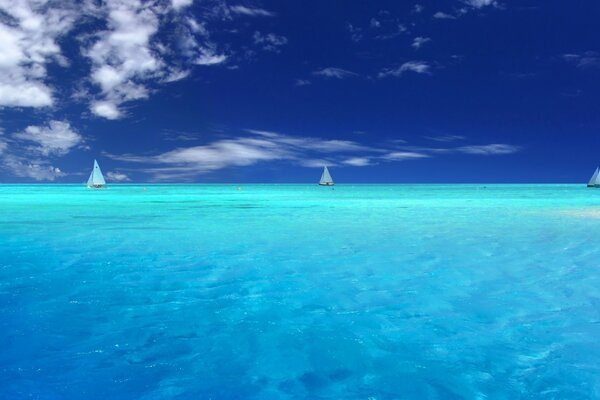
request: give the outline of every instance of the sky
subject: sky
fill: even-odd
[[[109,182],[286,183],[317,182],[325,164],[338,183],[538,183],[586,182],[600,162],[600,1],[529,0],[363,1],[329,0],[78,0],[0,0],[0,183],[43,182],[84,183],[96,158]]]

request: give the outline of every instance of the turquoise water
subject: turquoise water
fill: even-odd
[[[0,397],[8,399],[580,399],[600,398],[600,192],[576,185],[339,185],[334,190],[313,185],[244,185],[148,186],[116,185],[97,191],[70,185],[2,185],[0,197]]]

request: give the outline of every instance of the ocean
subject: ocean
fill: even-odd
[[[184,185],[112,185],[104,190],[90,190],[80,185],[0,185],[0,399],[592,399],[600,397],[600,191],[576,185],[343,185],[330,188],[313,185]]]

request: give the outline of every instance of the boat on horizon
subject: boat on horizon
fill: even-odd
[[[106,187],[106,183],[100,168],[96,160],[94,160],[93,170],[92,171],[87,182],[87,187],[90,188],[98,189]]]
[[[328,166],[325,166],[319,183],[320,186],[334,186],[334,182],[331,176],[327,167]]]
[[[597,167],[594,173],[589,181],[587,185],[588,188],[600,188],[600,167]]]

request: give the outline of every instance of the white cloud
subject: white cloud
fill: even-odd
[[[416,159],[428,158],[431,156],[424,153],[405,151],[394,151],[396,152],[391,152],[382,157],[384,159],[390,161],[398,161]]]
[[[193,0],[171,0],[172,7],[176,10],[178,11],[179,10],[189,6],[193,3]]]
[[[107,16],[107,30],[98,34],[98,40],[84,53],[92,61],[92,69],[91,80],[100,87],[103,100],[92,102],[91,111],[96,115],[112,119],[119,118],[122,114],[119,108],[122,103],[148,97],[148,89],[143,85],[144,81],[158,74],[163,66],[162,62],[151,49],[150,42],[151,38],[158,31],[159,23],[158,16],[152,8],[138,0],[107,0],[105,4]]]
[[[263,50],[275,52],[280,52],[280,47],[285,45],[288,41],[286,37],[277,35],[273,33],[270,33],[265,35],[257,31],[253,34],[254,43],[261,46]]]
[[[30,149],[47,156],[50,155],[65,155],[74,147],[82,143],[83,139],[81,135],[72,129],[69,123],[65,121],[50,121],[47,126],[29,126],[23,131],[12,135],[16,139],[35,143],[37,146]]]
[[[174,69],[169,72],[169,75],[164,78],[163,81],[167,83],[176,82],[182,80],[186,78],[190,75],[191,71],[187,70]]]
[[[194,62],[196,65],[209,66],[221,64],[226,61],[228,57],[223,54],[215,54],[210,51],[212,50],[203,49],[198,57]]]
[[[520,147],[504,144],[477,145],[449,148],[435,148],[403,146],[399,147],[395,144],[390,148],[372,147],[353,141],[287,135],[271,131],[248,129],[249,135],[217,140],[203,145],[188,147],[181,147],[155,156],[121,155],[114,155],[110,157],[125,162],[140,163],[152,166],[142,171],[152,175],[154,180],[168,180],[189,179],[199,174],[207,173],[226,168],[248,166],[268,162],[286,162],[305,167],[320,167],[327,165],[362,167],[379,162],[395,162],[430,158],[442,154],[471,154],[476,155],[509,154],[520,150]]]
[[[370,22],[370,26],[373,28],[377,28],[381,27],[381,22],[374,18],[371,18]]]
[[[241,5],[237,5],[235,6],[231,6],[230,9],[232,13],[239,14],[249,16],[263,16],[270,17],[275,15],[275,14],[269,11],[263,9],[257,8],[252,8]]]
[[[9,154],[0,158],[0,166],[9,171],[14,176],[33,179],[37,181],[53,181],[65,175],[59,168],[51,165],[46,160],[28,160],[17,155]]]
[[[457,18],[453,15],[443,12],[439,11],[441,12],[436,12],[433,16],[433,18],[438,19],[455,19]]]
[[[91,105],[91,110],[95,115],[106,118],[111,120],[118,119],[122,116],[121,112],[113,102],[107,101],[94,101]]]
[[[295,82],[295,86],[304,86],[311,85],[311,81],[303,79],[297,79]]]
[[[413,12],[416,13],[420,13],[424,10],[424,6],[423,6],[420,4],[415,4],[415,6],[413,8]]]
[[[588,51],[581,54],[565,54],[561,57],[567,62],[571,63],[579,68],[585,68],[600,67],[600,53],[593,51]]]
[[[413,72],[419,74],[429,74],[431,70],[431,67],[429,63],[422,61],[408,61],[398,67],[389,69],[385,69],[381,71],[378,75],[379,78],[385,78],[383,77],[393,76],[398,77],[402,75],[407,72]]]
[[[343,79],[359,75],[354,72],[334,67],[329,67],[313,72],[314,75],[323,76],[329,78]]]
[[[439,142],[451,142],[465,140],[465,137],[460,135],[441,135],[439,136],[425,136],[425,138],[431,140]]]
[[[348,23],[347,25],[347,29],[348,31],[351,35],[351,40],[355,42],[359,42],[363,38],[362,29],[358,27],[356,27],[352,24]]]
[[[505,144],[489,144],[487,145],[479,145],[463,146],[456,149],[458,151],[464,153],[478,155],[500,155],[516,153],[522,149],[518,146],[511,145]]]
[[[110,171],[106,173],[106,176],[109,181],[120,182],[126,182],[131,181],[131,180],[128,175],[124,174],[125,173],[117,172]]]
[[[333,157],[326,163],[333,166],[336,157],[341,157],[347,161],[346,165],[360,166],[360,161],[351,159],[361,157],[357,153],[363,154],[367,153],[376,154],[382,151],[352,141],[342,140],[330,140],[311,137],[301,137],[260,130],[246,130],[252,135],[219,140],[204,145],[180,148],[154,156],[141,156],[129,155],[113,156],[113,158],[123,161],[153,164],[160,166],[146,170],[160,180],[182,178],[202,173],[206,173],[225,168],[247,166],[262,162],[273,161],[286,161],[305,166],[314,164],[315,160],[323,160],[322,155]]]
[[[51,87],[45,81],[47,74],[47,65],[54,62],[64,66],[68,61],[62,55],[57,40],[73,27],[76,17],[72,4],[68,1],[61,4],[54,4],[50,7],[43,0],[22,0],[18,1],[0,0],[0,106],[21,107],[46,107],[54,105],[54,101]]]
[[[366,157],[354,157],[346,159],[341,162],[346,165],[360,167],[371,165],[371,161],[370,158]]]
[[[416,37],[413,41],[412,46],[416,49],[418,50],[419,49],[426,43],[431,41],[431,39],[426,37]]]
[[[498,4],[496,0],[463,0],[464,3],[474,8],[480,9],[481,8],[488,6],[497,6]]]

